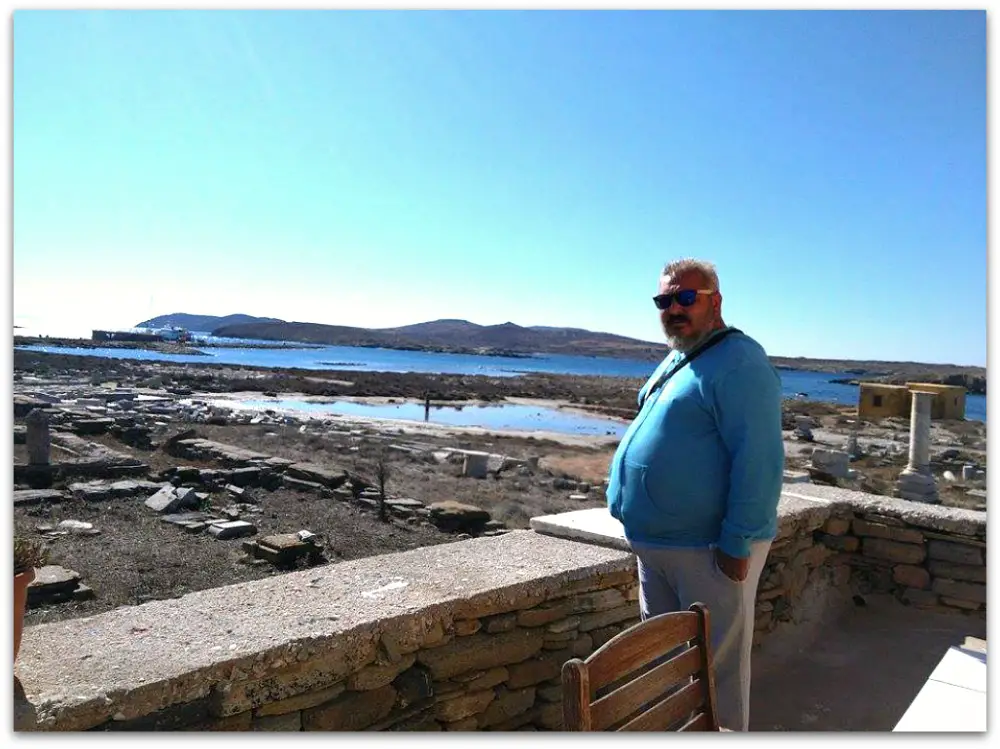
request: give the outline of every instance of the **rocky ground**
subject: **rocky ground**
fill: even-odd
[[[786,469],[809,472],[812,480],[881,495],[895,496],[895,481],[909,460],[909,419],[887,418],[875,422],[859,421],[853,408],[793,401],[788,401],[785,406],[786,448]],[[944,505],[986,511],[986,423],[972,421],[942,420],[932,422],[931,432],[930,467],[937,483],[939,501]],[[851,431],[856,432],[858,449],[848,460],[849,475],[832,478],[827,472],[814,469],[813,450],[846,452]],[[796,432],[796,416],[807,416],[810,439],[803,439]],[[963,479],[963,467],[971,467],[973,478]]]
[[[518,378],[260,369],[226,365],[172,364],[14,351],[14,532],[46,541],[51,565],[35,586],[27,624],[84,616],[122,606],[277,574],[298,565],[330,563],[525,527],[533,516],[604,505],[603,482],[616,440],[553,434],[529,436],[331,416],[314,419],[278,412],[242,413],[207,405],[214,393],[247,393],[255,396],[432,399],[441,402],[496,402],[506,399],[528,399],[580,411],[631,418],[639,382],[610,378],[533,375]],[[813,478],[887,494],[906,459],[907,424],[888,419],[880,424],[860,424],[859,454],[843,479],[813,471]],[[961,481],[963,464],[985,469],[985,424],[960,422],[934,425],[934,471],[955,473],[955,482],[939,478],[942,501],[960,506],[985,506],[985,497],[970,496],[984,481]],[[852,409],[791,400],[786,405],[788,468],[809,468],[812,449],[842,448],[852,422]],[[51,438],[50,468],[30,467],[26,416],[37,408],[47,413]],[[796,416],[810,417],[813,442],[795,439]]]

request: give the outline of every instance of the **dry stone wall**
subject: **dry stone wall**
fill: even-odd
[[[798,505],[795,512],[785,512],[779,537],[774,542],[759,585],[755,613],[755,645],[781,625],[798,625],[821,618],[826,608],[846,604],[848,597],[887,592],[913,608],[986,616],[986,513],[935,507],[897,500],[851,492],[848,501],[833,501],[828,504]]]
[[[31,627],[26,632],[17,669],[33,716],[19,727],[47,730],[478,730],[553,729],[561,728],[560,670],[567,658],[586,655],[639,619],[635,565],[628,553],[517,531],[502,536],[470,540],[299,572],[114,611],[92,618]]]
[[[986,615],[986,554],[985,521],[981,532],[970,535],[940,532],[897,517],[858,512],[833,518],[825,524],[819,536],[820,542],[833,553],[832,562],[851,570],[856,583],[865,590],[893,593],[905,603],[919,608],[962,611]]]

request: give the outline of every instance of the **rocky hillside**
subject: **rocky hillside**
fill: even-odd
[[[293,322],[258,323],[222,326],[213,330],[214,335],[222,336],[293,341],[349,346],[381,346],[404,349],[485,353],[508,353],[524,355],[539,353],[613,357],[655,361],[660,359],[669,351],[665,345],[616,335],[571,328],[543,327],[523,327],[511,323],[489,326],[478,325],[464,320],[438,320],[395,328],[372,329]]]
[[[534,354],[553,354],[621,358],[643,361],[658,361],[669,352],[665,344],[576,328],[537,326],[524,327],[511,323],[485,326],[458,319],[444,319],[393,328],[374,329],[303,322],[288,322],[272,318],[261,318],[238,314],[221,317],[177,313],[147,320],[142,326],[179,325],[192,330],[207,330],[218,336],[345,346],[382,347],[409,350],[523,356]],[[808,359],[772,356],[772,361],[778,368],[848,374],[845,383],[872,380],[888,382],[924,381],[963,385],[972,393],[986,393],[986,370],[982,367],[906,362]]]
[[[225,316],[202,315],[185,313],[170,313],[170,314],[158,316],[136,324],[134,327],[143,328],[156,328],[172,326],[199,332],[207,332],[218,328],[232,325],[270,323],[282,323],[282,320],[275,318],[257,317],[244,314],[233,314]]]

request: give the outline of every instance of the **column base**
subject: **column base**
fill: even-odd
[[[896,485],[899,497],[906,500],[933,504],[941,502],[937,493],[936,482],[931,475],[914,471],[910,469],[905,469],[900,475]]]

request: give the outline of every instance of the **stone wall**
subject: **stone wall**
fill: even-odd
[[[613,533],[602,546],[598,533],[582,543],[525,530],[336,564],[116,610],[98,616],[27,628],[16,669],[25,694],[14,702],[17,730],[555,730],[561,727],[560,668],[565,659],[586,656],[639,618],[634,558]],[[782,496],[779,530],[761,580],[757,597],[755,643],[779,628],[821,621],[825,612],[869,591],[893,592],[906,604],[985,616],[985,513],[947,509],[828,487],[796,484]]]
[[[799,624],[808,619],[818,619],[825,606],[846,604],[845,598],[873,593],[891,593],[903,603],[920,609],[959,612],[986,618],[986,513],[931,505],[824,486],[798,484],[785,490],[780,535],[775,541],[759,586],[757,599],[755,643],[782,623]]]
[[[754,644],[759,645],[765,636],[783,624],[802,625],[810,621],[820,621],[828,610],[845,604],[849,594],[850,568],[843,565],[834,566],[827,563],[833,553],[816,537],[830,517],[830,507],[801,500],[785,500],[778,537],[773,542],[758,588],[755,616]]]
[[[981,534],[969,535],[938,532],[923,525],[913,524],[904,519],[867,512],[854,512],[832,518],[825,524],[819,536],[820,542],[834,553],[831,562],[852,569],[852,579],[867,590],[892,593],[905,603],[921,608],[967,611],[986,615],[986,552],[985,523]]]
[[[47,730],[467,730],[559,729],[561,725],[560,673],[562,663],[573,656],[585,656],[639,618],[635,566],[628,553],[547,537],[526,530],[323,567],[117,610],[91,618],[30,627],[26,630],[17,669],[27,700],[18,709],[20,727]]]

